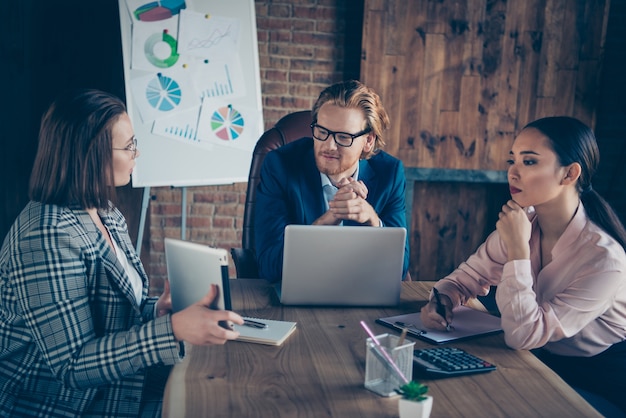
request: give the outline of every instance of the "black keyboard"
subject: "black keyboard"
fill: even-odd
[[[435,348],[418,349],[414,350],[414,363],[424,376],[439,377],[455,376],[486,372],[495,370],[496,366],[461,349],[450,347],[437,347]]]

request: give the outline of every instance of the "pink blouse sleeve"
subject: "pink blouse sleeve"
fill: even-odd
[[[436,286],[441,293],[449,296],[455,306],[465,304],[468,299],[481,295],[483,296],[488,294],[490,286],[498,284],[502,275],[502,268],[507,259],[505,249],[497,231],[494,231],[478,249],[475,253],[471,256],[449,275],[439,281]]]
[[[572,343],[592,354],[598,350],[593,345],[610,345],[611,341],[622,337],[611,335],[610,321],[619,321],[610,310],[614,304],[616,295],[623,293],[623,271],[608,257],[599,255],[592,264],[575,254],[565,260],[552,261],[556,265],[550,265],[541,273],[539,281],[535,286],[529,260],[516,260],[505,264],[501,283],[497,287],[496,301],[501,312],[502,324],[507,345],[516,349],[531,349],[571,338],[586,340]],[[587,250],[593,253],[594,247]],[[597,319],[604,315],[604,320]]]
[[[530,349],[544,346],[549,340],[551,335],[558,340],[564,336],[553,310],[540,307],[537,302],[537,298],[533,286],[533,279],[530,260],[514,260],[504,265],[502,280],[499,285],[496,299],[501,315],[501,322],[504,332],[506,342],[509,347],[517,349]]]

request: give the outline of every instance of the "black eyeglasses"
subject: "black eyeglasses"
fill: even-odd
[[[325,141],[332,135],[335,142],[338,146],[346,147],[350,147],[353,143],[354,139],[361,136],[371,132],[371,128],[367,128],[361,131],[354,134],[343,132],[338,132],[332,131],[317,124],[317,123],[311,124],[312,133],[314,138],[320,141]]]
[[[137,148],[137,139],[134,135],[132,138],[132,143],[127,146],[128,147],[120,148],[115,148],[114,146],[113,150],[120,150],[132,152],[132,157],[130,158],[134,159],[136,158]]]

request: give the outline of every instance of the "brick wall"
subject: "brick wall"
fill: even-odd
[[[335,0],[255,0],[256,16],[264,122],[267,129],[283,116],[294,111],[310,109],[321,90],[328,85],[344,79],[358,78],[363,8],[362,1]],[[227,249],[241,246],[241,236],[246,188],[246,182],[228,185],[195,187],[187,187],[187,214],[185,239]],[[152,294],[161,293],[166,275],[163,242],[164,237],[180,238],[182,221],[181,202],[183,192],[181,188],[157,187],[151,189],[151,198],[148,221],[150,238],[149,262],[144,262],[151,278]],[[235,277],[234,265],[231,259],[230,276]]]

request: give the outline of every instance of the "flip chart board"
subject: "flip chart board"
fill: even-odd
[[[133,177],[133,187],[213,185],[247,181],[254,144],[263,132],[263,120],[254,0],[118,0],[119,6],[127,106],[138,142],[139,154]]]

